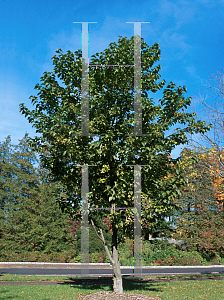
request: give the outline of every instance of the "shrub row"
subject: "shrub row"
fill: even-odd
[[[27,252],[25,251],[21,253],[15,252],[2,252],[1,250],[0,257],[0,261],[5,262],[46,262],[65,263],[69,263],[76,255],[76,250],[74,249],[73,249],[61,252],[43,253],[45,252],[33,251]]]
[[[181,265],[179,266],[195,265],[224,264],[224,258],[221,258],[217,252],[208,260],[202,257],[199,252],[195,251],[189,252],[180,250],[165,242],[157,241],[153,243],[146,241],[143,243],[142,254],[142,262],[143,266],[156,265],[165,265],[170,266]],[[81,263],[81,252],[75,249],[71,249],[61,252],[57,252],[47,253],[35,251],[29,252],[20,252],[22,253],[1,251],[0,254],[0,261],[11,262],[44,262],[67,263]],[[125,243],[118,246],[120,266],[128,266],[133,265],[133,240],[129,240],[127,239]],[[106,252],[100,252],[90,253],[89,258],[89,263],[109,263],[109,259],[106,254]]]

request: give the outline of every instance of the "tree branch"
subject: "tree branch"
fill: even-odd
[[[106,243],[103,233],[102,229],[100,227],[100,235],[98,234],[94,223],[92,219],[91,218],[91,222],[95,232],[98,238],[103,242],[104,246],[104,247],[112,265],[114,265],[114,260],[113,260],[109,250],[106,244]]]

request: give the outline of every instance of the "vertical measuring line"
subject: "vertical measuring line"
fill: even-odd
[[[134,209],[133,207],[134,213],[134,251],[133,255],[134,259],[134,276],[142,276],[142,250],[141,221],[141,209],[142,211],[141,194],[142,185],[141,182],[141,174],[142,166],[149,166],[147,165],[126,165],[129,166],[134,166]]]
[[[89,231],[88,216],[89,212],[88,201],[89,186],[88,177],[88,165],[82,165],[82,185],[81,189],[82,197],[82,211],[81,232],[81,274],[84,275],[89,275]]]
[[[151,23],[149,22],[125,22],[134,24],[134,131],[133,135],[142,136],[142,115],[141,92],[141,32],[141,23]],[[142,276],[142,267],[141,265],[142,259],[141,255],[142,251],[141,228],[141,165],[135,165],[134,168],[134,276]]]
[[[134,165],[134,276],[141,276],[142,274],[142,250],[141,229],[141,165]]]
[[[128,23],[133,23],[134,25],[134,130],[133,135],[140,136],[142,136],[142,114],[141,93],[141,27],[142,23],[151,23],[149,22],[125,22]]]
[[[98,23],[96,22],[72,22],[75,23],[81,23],[82,25],[81,39],[82,59],[82,68],[81,91],[81,136],[89,136],[89,40],[88,23]],[[89,212],[88,201],[89,188],[88,175],[88,165],[82,165],[82,185],[81,189],[82,195],[82,210],[81,233],[81,275],[89,275],[89,231],[88,216]]]
[[[141,23],[134,23],[134,135],[139,136],[143,135],[142,134],[142,115],[141,94]]]
[[[96,22],[72,22],[75,23],[81,23],[82,25],[81,43],[82,49],[82,71],[81,92],[81,135],[84,136],[89,136],[89,41],[88,24],[91,23],[98,23]]]

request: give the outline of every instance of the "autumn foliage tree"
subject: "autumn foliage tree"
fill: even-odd
[[[220,183],[223,187],[223,180],[220,178],[223,177],[224,171],[224,130],[224,68],[211,76],[209,80],[203,85],[203,90],[198,97],[195,97],[196,102],[194,103],[199,103],[202,110],[200,115],[198,112],[198,118],[202,115],[206,122],[212,124],[211,130],[205,133],[200,134],[196,138],[192,138],[193,145],[199,148],[199,150],[204,147],[209,150],[209,154],[211,166],[214,165],[213,173],[214,179],[216,176],[217,181],[216,188],[220,188]],[[199,105],[196,109],[199,111]]]
[[[196,149],[184,149],[181,154],[181,159],[180,163],[183,169],[188,182],[183,189],[181,198],[178,201],[179,209],[174,217],[176,232],[176,237],[180,238],[186,241],[189,250],[198,250],[205,258],[209,259],[217,253],[224,257],[224,211],[222,201],[222,197],[219,192],[219,188],[217,188],[218,180],[222,181],[222,177],[218,177],[219,172],[214,158],[212,149],[202,148],[200,152]]]
[[[222,150],[218,157],[215,149],[210,149],[207,151],[206,158],[206,164],[207,168],[209,168],[212,180],[212,184],[214,188],[214,193],[217,203],[218,207],[219,205],[220,210],[224,210],[224,171],[222,166],[220,163],[220,159],[224,161],[224,150]]]

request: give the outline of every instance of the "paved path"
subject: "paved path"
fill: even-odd
[[[82,264],[69,264],[47,263],[0,263],[0,274],[9,274],[32,275],[49,275],[62,276],[60,275],[69,276],[108,276],[113,274],[112,267],[108,264],[89,264],[89,268],[85,268],[80,265]],[[196,274],[224,274],[224,265],[219,265],[217,266],[174,266],[142,267],[142,276],[159,275]],[[133,275],[134,270],[133,267],[121,267],[121,271],[122,275]]]

